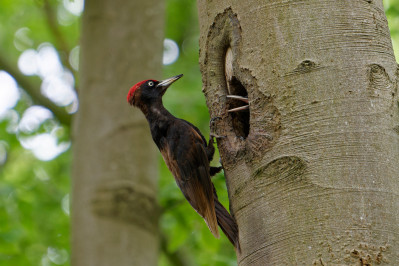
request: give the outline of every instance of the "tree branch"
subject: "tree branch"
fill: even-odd
[[[48,0],[44,0],[44,4],[43,9],[46,16],[48,26],[50,30],[54,37],[57,49],[58,50],[62,52],[61,56],[60,56],[62,64],[66,67],[73,73],[75,77],[78,75],[70,63],[68,59],[68,56],[70,52],[70,49],[66,40],[58,25],[56,15],[53,8]]]
[[[35,104],[41,105],[51,110],[54,115],[63,125],[70,126],[71,122],[71,115],[66,112],[64,108],[58,106],[40,93],[40,88],[33,83],[25,76],[10,64],[7,61],[7,60],[0,55],[0,69],[1,69],[9,73],[17,82],[30,96]]]

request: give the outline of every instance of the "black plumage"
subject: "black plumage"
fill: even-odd
[[[213,235],[218,238],[219,234],[217,225],[219,225],[228,238],[235,247],[239,249],[238,238],[238,229],[235,221],[228,212],[218,200],[216,191],[211,181],[211,176],[221,170],[221,167],[211,167],[209,162],[213,159],[214,151],[213,140],[211,137],[208,143],[197,127],[186,121],[175,117],[162,105],[162,97],[166,90],[171,84],[183,75],[179,75],[163,81],[147,80],[138,83],[130,89],[127,99],[130,104],[139,108],[145,115],[150,126],[151,134],[153,139],[160,151],[167,166],[174,176],[178,186],[187,200],[191,205],[204,219]]]

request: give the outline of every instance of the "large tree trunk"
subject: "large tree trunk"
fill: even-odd
[[[157,157],[144,116],[137,110],[130,107],[126,100],[127,90],[136,82],[146,77],[161,77],[161,69],[164,8],[161,0],[130,1],[86,0],[82,24],[80,107],[74,122],[73,183],[72,216],[72,266],[127,265],[157,265],[159,240],[158,231],[158,207],[156,199],[157,181]]]
[[[398,71],[393,52],[382,1],[319,1],[205,1],[199,1],[201,64],[205,93],[212,117],[222,117],[214,120],[212,131],[228,137],[217,140],[227,180],[232,210],[238,223],[242,253],[238,255],[239,265],[372,265],[397,265],[399,261],[399,175],[399,148]],[[224,96],[228,93],[249,95],[250,112],[237,115],[225,112],[234,104]]]

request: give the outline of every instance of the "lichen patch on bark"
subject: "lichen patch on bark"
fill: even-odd
[[[390,261],[387,254],[391,253],[389,251],[389,245],[384,245],[378,246],[370,245],[366,243],[361,243],[356,247],[351,249],[345,248],[346,255],[344,261],[349,264],[356,263],[359,265],[389,265]]]

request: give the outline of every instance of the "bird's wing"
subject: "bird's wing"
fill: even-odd
[[[219,236],[217,220],[215,211],[215,207],[213,189],[209,174],[209,164],[205,149],[204,143],[202,137],[190,126],[186,126],[179,129],[185,130],[184,134],[179,134],[179,139],[175,142],[169,142],[161,152],[168,167],[173,174],[179,187],[188,201],[192,206],[204,219],[213,235],[218,238]]]
[[[198,134],[197,139],[199,135],[199,139],[200,137],[202,141],[205,146],[208,145],[205,143],[207,143],[205,138],[197,127],[191,123],[185,120],[181,119],[179,119],[183,122],[189,125],[195,132],[196,133]]]

